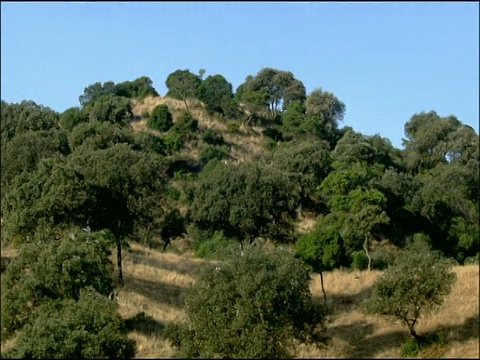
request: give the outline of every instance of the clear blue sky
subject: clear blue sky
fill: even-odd
[[[165,81],[168,75],[178,69],[188,69],[196,73],[201,67],[207,70],[206,75],[223,74],[236,90],[249,74],[254,75],[265,66],[290,71],[305,84],[308,93],[319,87],[334,94],[346,104],[347,112],[343,123],[366,135],[380,134],[400,149],[405,123],[417,112],[434,110],[441,116],[453,115],[479,132],[479,2],[400,3],[396,2],[299,2],[295,3],[281,2],[189,2],[132,2],[104,3],[98,2],[22,3],[1,1],[1,98],[9,103],[29,99],[60,112],[79,104],[78,97],[86,86],[98,81],[121,82],[147,76],[153,80],[154,86],[161,95],[166,93]]]

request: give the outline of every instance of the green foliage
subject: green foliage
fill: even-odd
[[[168,89],[167,95],[176,99],[183,100],[186,107],[187,112],[189,112],[187,101],[188,98],[194,98],[197,94],[198,89],[201,83],[201,80],[198,75],[192,73],[188,70],[177,70],[168,76],[165,83]]]
[[[81,123],[74,128],[68,135],[68,142],[70,147],[73,151],[82,145],[95,149],[105,149],[115,144],[121,143],[134,144],[135,142],[133,133],[116,123],[102,122],[95,121],[90,123]]]
[[[192,115],[187,112],[181,112],[183,113],[179,116],[171,130],[171,131],[176,133],[179,134],[187,136],[191,136],[192,133],[198,130],[198,120],[193,117]]]
[[[82,110],[88,115],[89,121],[109,122],[115,124],[119,124],[125,127],[133,117],[131,100],[121,97],[108,95],[104,95],[97,98],[93,103],[90,103]]]
[[[12,260],[2,278],[2,336],[8,337],[16,330],[20,329],[26,324],[32,323],[31,312],[40,305],[53,300],[69,299],[78,300],[82,289],[91,287],[104,296],[108,296],[113,288],[112,274],[113,267],[109,257],[109,247],[111,243],[111,234],[107,231],[92,233],[70,230],[70,234],[66,233],[60,242],[36,243],[25,245],[22,249],[21,254]]]
[[[34,101],[29,101],[25,100],[17,104],[13,103],[8,103],[1,99],[1,109],[0,113],[1,119],[1,134],[2,142],[6,141],[14,137],[15,135],[29,131],[50,130],[59,128],[59,114],[47,107],[41,105],[37,105]]]
[[[34,320],[32,325],[27,325],[18,338],[16,348],[6,356],[18,358],[53,358],[57,359],[70,358],[80,359],[103,358],[132,358],[135,354],[135,341],[128,338],[125,327],[121,318],[116,311],[116,304],[91,289],[81,289],[78,301],[71,299],[65,299],[43,304],[34,312]]]
[[[220,145],[224,144],[224,140],[222,134],[216,131],[209,128],[203,133],[202,138],[207,144],[214,145]]]
[[[76,107],[72,107],[64,111],[60,116],[60,126],[65,129],[69,131],[70,131],[77,125],[88,121],[88,117],[85,114],[81,109]]]
[[[286,251],[267,252],[261,248],[247,248],[243,256],[233,256],[215,266],[207,265],[200,270],[196,282],[187,292],[185,299],[187,323],[167,326],[165,334],[178,350],[177,356],[210,358],[214,357],[233,358],[281,358],[290,357],[294,338],[304,341],[319,340],[315,328],[323,326],[323,313],[312,301],[309,285],[310,277],[308,268]]]
[[[234,134],[239,132],[240,126],[237,122],[232,121],[228,121],[226,124],[226,129],[227,133]]]
[[[232,86],[223,76],[218,74],[219,75],[209,76],[204,80],[202,81],[197,90],[197,95],[198,99],[204,102],[208,111],[211,112],[217,112],[222,114],[226,114],[229,112],[229,108],[233,106],[233,99]]]
[[[451,270],[451,264],[437,252],[431,250],[423,242],[414,242],[406,247],[402,253],[398,256],[393,266],[385,270],[383,276],[374,283],[372,297],[366,302],[366,312],[390,316],[401,320],[409,329],[412,336],[418,340],[419,338],[415,331],[415,327],[420,317],[437,308],[443,303],[443,299],[451,290],[457,276]]]
[[[148,77],[144,76],[131,81],[126,81],[115,85],[115,95],[130,98],[137,98],[142,99],[148,96],[157,96],[159,95],[155,89],[154,89],[152,80]]]
[[[314,271],[318,273],[331,270],[341,265],[344,260],[344,253],[343,240],[334,225],[329,223],[328,214],[326,218],[321,218],[317,223],[314,229],[310,232],[300,237],[295,244],[295,255],[307,264],[311,266]]]
[[[186,232],[185,225],[185,219],[181,215],[178,209],[174,209],[166,214],[163,220],[162,225],[161,235],[165,242],[169,243],[172,238],[176,236],[180,236],[182,234]]]
[[[152,129],[164,132],[169,130],[173,125],[173,119],[172,115],[169,110],[167,105],[157,105],[153,110],[151,114],[148,119],[147,126]]]
[[[210,145],[206,147],[200,152],[200,159],[203,164],[207,164],[210,160],[214,159],[221,160],[226,159],[230,157],[227,148],[223,146],[214,146]]]
[[[215,231],[210,239],[202,241],[198,241],[198,240],[194,242],[195,254],[197,257],[209,259],[217,258],[218,254],[222,254],[222,250],[224,250],[229,247],[231,243],[228,238],[224,236],[223,231]]]
[[[286,241],[291,238],[292,228],[291,220],[295,213],[297,198],[292,191],[293,187],[292,182],[276,169],[250,164],[242,164],[238,166],[218,164],[210,169],[204,174],[200,173],[199,182],[192,188],[192,202],[190,208],[190,218],[199,228],[204,229],[224,230],[225,234],[230,237],[236,237],[241,240],[247,237],[251,240],[258,236],[266,236],[281,241]]]
[[[364,251],[355,251],[351,253],[352,263],[352,267],[357,270],[363,270],[367,269],[368,265],[368,258]]]
[[[408,338],[402,345],[402,356],[407,357],[409,357],[416,356],[420,350],[421,345],[419,341],[413,338]]]

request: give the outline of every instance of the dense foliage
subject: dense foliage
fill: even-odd
[[[164,248],[178,237],[190,237],[197,256],[213,257],[237,244],[237,256],[245,243],[257,244],[260,239],[294,247],[297,260],[279,265],[274,254],[265,255],[258,248],[258,264],[270,268],[272,273],[248,264],[281,293],[283,270],[294,263],[291,276],[306,276],[305,268],[296,267],[300,259],[312,271],[321,273],[340,267],[388,269],[385,278],[377,285],[376,312],[388,313],[396,305],[412,329],[422,312],[441,302],[451,283],[442,256],[460,264],[478,262],[480,247],[479,206],[479,134],[452,115],[443,117],[433,111],[414,114],[406,121],[403,148],[398,149],[380,135],[367,136],[341,124],[348,107],[334,94],[319,87],[308,93],[304,85],[292,72],[268,67],[246,77],[235,92],[223,74],[205,75],[203,68],[198,73],[177,69],[166,77],[167,101],[145,110],[147,96],[159,97],[150,78],[145,76],[126,82],[97,82],[85,88],[77,106],[60,113],[27,99],[17,104],[1,101],[1,242],[27,247],[9,267],[2,284],[10,289],[2,294],[2,334],[21,333],[17,356],[45,357],[56,351],[66,357],[112,356],[110,342],[119,356],[130,357],[133,349],[112,315],[108,321],[77,332],[76,322],[83,321],[87,304],[91,300],[109,314],[100,297],[112,290],[111,268],[106,255],[116,246],[119,279],[122,284],[122,249],[133,238],[156,247],[156,239],[163,240]],[[296,325],[272,321],[274,329],[250,317],[241,323],[242,327],[252,320],[252,333],[232,338],[232,343],[219,346],[223,340],[215,338],[214,343],[182,340],[182,353],[234,356],[288,356],[288,349],[279,343],[251,340],[250,336],[263,340],[269,333],[281,340]],[[421,233],[431,250],[416,254],[404,246]],[[49,331],[58,332],[58,342],[67,344],[65,348],[49,347]],[[147,131],[134,131],[132,125],[143,117],[149,117]],[[79,314],[71,319],[59,319],[52,308],[63,314],[69,309]],[[227,283],[219,299],[232,299],[236,294]],[[419,288],[413,271],[422,269],[425,285]],[[239,276],[251,276],[245,263],[239,264]],[[234,319],[227,311],[222,337]],[[395,288],[395,283],[416,289],[414,294]],[[216,279],[218,272],[206,272],[205,279]],[[249,352],[244,350],[248,340],[257,345]],[[94,297],[83,303],[79,299],[87,293]],[[303,228],[304,220],[316,223],[313,227]],[[253,253],[237,261],[253,261]],[[84,352],[76,351],[77,339]],[[398,251],[404,254],[393,264]],[[143,114],[135,113],[142,104]]]
[[[304,341],[320,340],[318,332],[324,326],[322,309],[313,304],[309,287],[310,276],[308,268],[286,251],[267,252],[261,248],[256,249],[248,248],[242,256],[230,255],[218,266],[208,265],[201,270],[194,285],[188,290],[185,300],[187,319],[186,324],[172,325],[167,331],[167,335],[178,349],[178,355],[190,358],[194,357],[209,358],[215,357],[232,358],[281,358],[290,357],[294,338]]]

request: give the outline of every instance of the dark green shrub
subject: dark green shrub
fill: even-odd
[[[170,199],[176,201],[178,201],[179,200],[181,196],[181,192],[176,188],[172,186],[168,186],[165,190],[165,196]]]
[[[92,289],[81,290],[79,300],[67,299],[47,303],[38,308],[35,312],[33,325],[27,325],[19,337],[15,349],[4,355],[15,358],[61,358],[81,359],[104,358],[132,358],[135,354],[135,341],[128,338],[124,324],[116,309],[116,304],[106,297],[99,294]]]
[[[198,120],[195,119],[190,113],[186,112],[182,112],[182,113],[178,118],[172,128],[172,131],[178,134],[187,135],[189,135],[193,133],[198,130]]]
[[[169,110],[167,105],[162,104],[155,107],[152,112],[148,119],[147,126],[152,129],[164,132],[172,128],[173,124],[173,119],[172,115]]]
[[[229,133],[233,134],[234,133],[238,133],[240,128],[240,127],[239,123],[232,121],[228,121],[226,124],[226,132]]]
[[[166,214],[163,220],[161,235],[162,238],[165,242],[164,251],[166,247],[170,242],[173,237],[178,236],[186,232],[185,225],[185,220],[181,214],[178,209],[174,209]]]
[[[306,265],[283,249],[269,253],[261,247],[247,247],[242,257],[238,252],[222,262],[200,268],[196,283],[186,292],[185,307],[188,322],[182,324],[168,325],[164,334],[177,349],[177,356],[211,358],[215,357],[232,358],[280,358],[291,357],[294,338],[304,342],[320,339],[316,330],[323,325],[323,311],[312,302],[309,286],[310,280],[310,272]]]
[[[206,147],[200,152],[200,159],[203,164],[207,164],[210,160],[214,159],[221,160],[229,158],[229,154],[225,147],[216,146],[212,146],[210,145]]]
[[[271,139],[276,142],[283,141],[283,136],[282,132],[277,129],[272,127],[269,127],[263,130],[263,135]]]
[[[32,321],[31,314],[34,309],[48,301],[63,299],[79,299],[81,290],[87,287],[92,287],[101,294],[107,296],[113,289],[112,275],[113,271],[113,266],[109,258],[110,251],[107,249],[110,245],[102,232],[92,233],[79,232],[71,234],[73,238],[66,237],[59,242],[41,243],[35,243],[26,245],[18,256],[11,262],[6,270],[2,280],[1,308],[2,318],[2,337],[8,337],[16,331]]]
[[[195,255],[201,258],[206,258],[208,259],[215,258],[217,254],[228,247],[231,243],[228,238],[224,236],[222,231],[215,231],[213,236],[209,239],[205,241],[198,241],[194,242]]]
[[[356,251],[351,254],[352,262],[352,267],[357,270],[363,270],[367,269],[368,265],[368,258],[366,255],[364,251]]]
[[[402,345],[402,356],[405,357],[409,357],[416,356],[420,350],[420,346],[421,346],[419,341],[413,338],[408,338]]]
[[[162,136],[162,140],[167,150],[170,154],[180,151],[183,148],[184,144],[184,140],[182,136],[176,133],[167,133],[166,135]]]
[[[147,111],[149,110],[145,110],[143,111],[142,112],[142,117],[148,119],[149,119],[150,115],[151,114]]]
[[[223,136],[217,132],[211,129],[207,129],[204,133],[202,137],[202,138],[207,144],[214,145],[222,145],[224,142]]]

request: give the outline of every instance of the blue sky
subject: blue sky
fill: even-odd
[[[188,69],[195,72],[202,68],[207,70],[206,75],[223,74],[235,90],[249,74],[254,75],[265,66],[290,71],[305,84],[308,93],[318,87],[333,93],[346,104],[346,115],[341,125],[347,125],[366,135],[378,134],[389,139],[395,147],[401,148],[404,125],[415,113],[434,110],[441,116],[455,115],[461,121],[479,131],[479,2],[439,2],[435,3],[401,2],[219,2],[96,2],[22,3],[1,1],[1,98],[9,103],[29,99],[60,112],[79,104],[78,99],[85,87],[98,81],[121,82],[148,75],[161,96],[166,92],[165,81],[168,75],[178,69]]]

